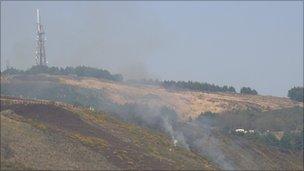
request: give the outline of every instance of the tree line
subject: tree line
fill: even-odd
[[[141,79],[137,80],[128,80],[125,82],[149,85],[161,86],[167,89],[178,90],[188,90],[192,91],[211,92],[220,92],[237,93],[235,88],[232,86],[223,85],[225,86],[219,86],[214,84],[197,82],[189,81],[182,81],[166,80],[162,81],[157,79]],[[242,87],[240,91],[241,94],[246,94],[257,95],[258,93],[256,90],[249,87]]]
[[[120,74],[112,74],[108,71],[104,69],[99,69],[91,67],[84,66],[70,67],[60,68],[62,67],[56,67],[38,66],[34,66],[26,70],[21,70],[13,68],[9,68],[3,71],[2,74],[35,74],[44,73],[54,75],[73,75],[90,77],[106,79],[114,81],[123,81],[123,76]]]
[[[225,86],[227,85],[222,86],[214,85],[215,84],[204,83],[189,81],[168,81],[164,80],[161,84],[164,88],[168,89],[187,90],[199,91],[212,92],[227,92],[236,93],[236,91],[234,87],[230,86]]]

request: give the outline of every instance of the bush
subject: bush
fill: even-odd
[[[246,94],[257,95],[258,94],[256,90],[252,89],[249,87],[242,87],[240,91],[241,94]]]
[[[301,102],[303,102],[304,97],[302,96],[304,96],[303,91],[303,87],[294,87],[288,91],[288,97],[293,100]]]
[[[216,113],[215,113],[208,111],[206,112],[202,112],[197,118],[197,120],[204,120],[204,118],[215,118],[216,117]]]

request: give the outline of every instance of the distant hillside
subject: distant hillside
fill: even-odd
[[[107,116],[106,114],[75,106],[56,102],[36,100],[26,100],[13,98],[1,97],[1,169],[56,169],[60,170],[71,169],[91,170],[110,169],[176,169],[216,169],[217,167],[202,157],[185,149],[175,146],[172,141],[166,135],[133,125],[128,124]]]
[[[116,82],[103,79],[98,79],[86,77],[67,76],[59,75],[46,75],[40,74],[38,75],[20,75],[2,76],[1,89],[1,94],[15,96],[63,101],[65,102],[86,105],[95,107],[99,107],[103,110],[106,108],[116,108],[131,104],[146,105],[152,108],[159,108],[166,106],[174,110],[184,119],[195,118],[202,113],[210,111],[216,113],[223,113],[229,111],[237,111],[251,109],[265,111],[302,106],[303,108],[303,104],[286,98],[275,97],[271,96],[249,95],[245,95],[230,93],[218,93],[212,92],[208,93],[200,92],[167,90],[158,86],[150,86],[136,85],[120,82]]]

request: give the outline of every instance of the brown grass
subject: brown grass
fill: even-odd
[[[219,113],[236,110],[244,110],[248,108],[258,108],[265,111],[297,106],[303,106],[303,104],[292,101],[287,98],[283,98],[270,96],[250,95],[245,95],[225,93],[209,93],[185,91],[168,91],[162,88],[158,87],[133,86],[121,83],[105,81],[92,78],[83,78],[78,81],[67,76],[60,76],[59,79],[61,83],[81,87],[99,89],[105,91],[105,96],[113,102],[118,104],[135,103],[148,105],[153,107],[168,106],[180,113],[182,117],[186,119],[190,116],[194,118],[198,116],[200,113],[209,111]],[[146,98],[152,96],[156,98]]]

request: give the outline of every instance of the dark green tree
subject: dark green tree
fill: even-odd
[[[288,97],[293,100],[300,101],[298,102],[303,102],[304,97],[302,96],[304,96],[303,91],[303,87],[294,87],[288,91]]]

